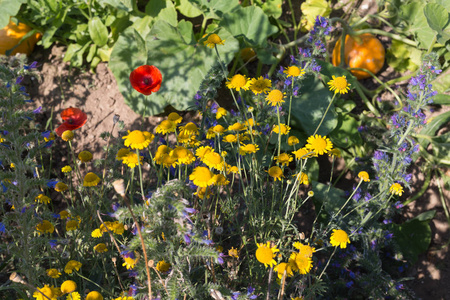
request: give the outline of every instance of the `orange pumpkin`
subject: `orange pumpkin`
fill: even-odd
[[[0,54],[6,54],[6,51],[9,50],[18,44],[24,35],[33,29],[27,25],[23,23],[19,23],[19,25],[10,20],[9,24],[0,31]],[[37,41],[40,39],[41,35],[40,33],[36,33],[25,40],[16,48],[12,51],[11,55],[18,53],[23,53],[28,55],[32,52]]]
[[[385,49],[379,40],[373,35],[369,33],[364,33],[355,38],[349,35],[346,36],[345,41],[345,63],[351,68],[363,68],[368,70],[375,74],[383,67],[385,59]],[[339,38],[334,48],[332,58],[332,64],[337,67],[341,62],[340,58],[341,40]],[[369,73],[358,70],[351,70],[351,73],[358,79],[362,79],[371,77]]]

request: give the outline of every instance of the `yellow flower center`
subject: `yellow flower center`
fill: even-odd
[[[337,90],[345,90],[347,88],[348,84],[346,78],[341,76],[334,79],[334,86],[335,86]]]
[[[141,131],[137,130],[133,131],[128,135],[128,139],[132,142],[130,143],[137,144],[142,143],[146,140],[144,135]]]
[[[242,88],[246,83],[247,82],[244,76],[239,74],[235,75],[234,75],[231,80],[231,85],[235,87],[236,88]]]
[[[222,41],[220,37],[216,34],[212,34],[208,37],[207,42],[209,43],[216,44],[220,44]]]
[[[289,66],[287,70],[287,74],[290,76],[294,76],[296,77],[300,75],[300,69],[298,67],[294,66]]]
[[[268,264],[272,261],[273,255],[271,248],[270,248],[265,245],[260,247],[256,250],[256,257],[258,261],[264,264]]]
[[[278,166],[274,166],[270,168],[268,172],[271,177],[278,178],[282,176],[282,172],[281,168],[278,167]]]

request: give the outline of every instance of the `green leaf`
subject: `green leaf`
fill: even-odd
[[[442,94],[438,94],[433,97],[433,104],[444,105],[450,105],[450,95]]]
[[[192,45],[196,43],[195,37],[193,31],[193,25],[191,22],[183,20],[181,20],[178,24],[178,29],[183,39],[184,43],[189,44],[187,45]]]
[[[400,72],[404,72],[407,70],[411,71],[415,71],[420,66],[421,62],[421,51],[414,47],[412,47],[400,41],[394,40],[393,39],[391,47],[387,48],[387,60],[388,64],[396,70]]]
[[[311,183],[314,194],[314,198],[320,201],[324,206],[325,211],[330,215],[333,215],[339,211],[339,210],[344,204],[346,202],[345,193],[343,190],[332,187],[315,181],[312,181]]]
[[[92,40],[98,47],[102,47],[103,46],[107,43],[108,39],[108,32],[107,28],[103,23],[99,17],[93,17],[89,22],[89,33]]]
[[[242,37],[247,41],[249,45],[254,46],[265,45],[269,36],[278,32],[277,27],[270,24],[268,17],[266,16],[261,8],[254,6],[250,6],[244,8],[240,7],[231,13],[225,15],[219,25],[224,27],[227,30],[235,37]]]
[[[414,218],[415,219],[419,221],[431,221],[434,217],[436,213],[436,210],[431,210],[422,213]]]
[[[20,6],[24,3],[28,1],[26,0],[0,0],[0,12],[1,10],[0,17],[0,29],[3,28],[8,25],[8,24],[10,20],[10,16],[14,16],[19,12],[20,8]]]
[[[449,18],[447,10],[441,5],[434,3],[429,3],[425,5],[424,10],[424,14],[427,20],[429,26],[438,33],[443,30],[446,25],[447,25]]]
[[[89,51],[87,56],[86,59],[87,62],[91,62],[93,58],[97,51],[97,46],[94,44],[89,47]]]
[[[172,2],[173,1],[168,0],[164,1],[158,0],[151,0],[146,6],[146,14],[151,17],[155,18],[155,21],[159,19],[166,21],[168,23],[173,26],[177,26],[178,21],[177,20],[177,13],[175,7]]]
[[[442,125],[448,124],[450,121],[450,111],[448,111],[444,113],[437,116],[430,121],[432,122],[427,123],[420,132],[420,135],[423,135],[431,137],[435,136],[436,131],[440,129]],[[423,138],[419,138],[418,141],[420,145],[424,148],[427,148],[431,140]]]
[[[97,0],[97,2],[104,7],[106,6],[104,5],[109,5],[117,9],[123,10],[127,12],[131,12],[133,10],[133,6],[132,1],[134,0]]]
[[[292,124],[291,122],[293,128],[301,126],[308,135],[312,135],[320,122],[325,112],[325,111],[331,100],[332,96],[331,92],[326,88],[323,85],[320,81],[313,76],[308,76],[302,83],[302,87],[300,90],[301,97],[293,97],[291,110]],[[317,132],[317,134],[323,135],[327,135],[337,126],[337,120],[333,104],[331,104],[330,108],[321,126]]]
[[[77,52],[82,48],[82,46],[78,44],[70,44],[67,49],[63,59],[64,62],[69,62],[76,53]]]
[[[450,91],[450,69],[447,69],[447,70],[441,73],[436,79],[432,81],[433,88],[440,93],[445,93]]]
[[[254,2],[257,6],[261,7],[266,15],[271,16],[277,19],[282,15],[282,0],[264,0],[266,1],[259,0],[255,0]]]
[[[436,34],[430,27],[424,13],[424,9],[425,3],[413,2],[406,5],[402,5],[400,8],[400,16],[410,24],[409,32],[415,36],[419,42],[419,47],[422,49],[428,49],[433,41]]]
[[[431,240],[431,230],[429,224],[429,220],[421,221],[418,219],[412,219],[400,225],[396,224],[392,224],[391,229],[394,235],[393,240],[399,245],[400,251],[407,260],[413,265],[417,260],[419,255],[427,250],[430,244]]]
[[[450,160],[450,133],[446,133],[444,134],[439,136],[432,139],[433,160],[434,160],[441,164],[449,164]]]
[[[338,114],[338,121],[336,127],[329,135],[330,139],[332,140],[334,144],[341,148],[348,148],[355,145],[361,145],[362,141],[361,137],[358,131],[358,127],[361,123],[351,116],[347,114]]]
[[[142,18],[140,17],[132,16],[131,15],[130,20],[133,24],[130,26],[135,29],[139,32],[142,37],[146,37],[150,32],[151,28],[151,25],[154,19],[151,17],[147,15]]]
[[[189,18],[194,18],[200,16],[202,13],[202,11],[191,4],[189,0],[180,0],[178,5],[176,7],[181,14]]]
[[[190,0],[191,4],[195,5],[196,8],[202,11],[205,17],[209,19],[221,19],[225,14],[230,12],[239,6],[239,0]]]

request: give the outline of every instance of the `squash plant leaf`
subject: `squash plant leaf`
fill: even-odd
[[[3,13],[0,13],[0,28],[3,28],[8,25],[8,24],[10,20],[10,16],[15,16],[18,12],[22,3],[28,2],[26,1],[28,0],[0,0],[0,11]]]

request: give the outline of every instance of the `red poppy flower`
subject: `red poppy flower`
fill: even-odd
[[[149,95],[153,92],[157,92],[160,88],[162,80],[162,75],[158,68],[154,66],[144,65],[137,68],[131,72],[130,77],[130,82],[133,88],[139,92],[145,95]]]
[[[81,109],[71,107],[66,109],[61,112],[61,118],[62,118],[64,122],[56,128],[55,133],[56,131],[57,135],[61,137],[62,133],[67,130],[73,130],[77,129],[81,127],[86,123],[87,119],[87,115]]]

